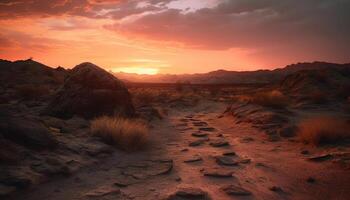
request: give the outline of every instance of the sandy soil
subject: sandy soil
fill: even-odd
[[[85,199],[129,199],[144,200],[165,199],[180,188],[198,188],[208,193],[211,199],[227,200],[234,199],[350,199],[350,175],[349,170],[336,163],[330,161],[312,162],[308,158],[322,153],[323,149],[318,149],[300,144],[291,140],[284,140],[276,142],[267,142],[265,134],[251,127],[248,123],[235,124],[235,119],[229,116],[221,116],[225,106],[221,103],[204,103],[194,108],[188,109],[170,110],[167,118],[154,122],[151,135],[152,140],[149,149],[138,153],[131,153],[117,152],[103,162],[94,164],[67,178],[61,178],[32,188],[12,198],[16,200],[36,200],[43,199],[52,200]],[[245,195],[230,194],[222,188],[233,185],[244,191]],[[198,132],[199,128],[215,128]],[[303,150],[308,150],[310,154],[301,154]],[[214,177],[220,174],[226,177]],[[225,147],[225,142],[230,143]]]

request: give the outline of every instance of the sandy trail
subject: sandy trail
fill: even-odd
[[[152,136],[152,143],[147,151],[131,154],[118,152],[103,162],[91,166],[67,178],[63,178],[43,184],[24,192],[12,199],[35,200],[41,199],[54,200],[81,199],[138,199],[146,200],[163,199],[181,187],[191,187],[200,188],[209,193],[212,199],[226,200],[231,199],[346,199],[350,196],[349,172],[329,162],[317,163],[308,161],[301,151],[307,149],[312,152],[317,150],[289,141],[267,142],[264,133],[258,131],[247,124],[236,124],[232,117],[219,117],[225,105],[220,103],[200,104],[202,105],[186,110],[171,110],[169,115],[166,119],[153,123]],[[221,188],[231,184],[242,187],[252,194],[244,196],[230,195],[224,192]],[[205,172],[214,172],[220,173],[233,172],[231,177],[219,177],[203,176]],[[228,155],[223,158],[227,165],[219,164],[224,152],[233,152],[237,155]],[[227,146],[214,147],[212,142],[229,142]],[[198,129],[210,127],[216,130],[203,130],[195,138],[192,133],[199,133]],[[106,188],[96,196],[90,194],[100,188]],[[313,183],[306,182],[309,176],[317,180]]]

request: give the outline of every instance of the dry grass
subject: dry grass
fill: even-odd
[[[328,144],[340,142],[350,138],[350,127],[349,123],[345,120],[333,117],[326,116],[311,118],[301,122],[299,126],[299,135],[302,141],[312,144],[317,145]]]
[[[289,100],[284,94],[277,90],[271,90],[273,91],[264,92],[260,92],[250,96],[249,102],[255,104],[260,105],[265,107],[269,107],[279,109],[285,108],[288,106],[289,102]]]
[[[104,116],[96,119],[91,122],[91,134],[94,136],[100,137],[105,143],[113,145],[123,150],[130,151],[134,151],[142,149],[145,147],[148,141],[148,128],[146,124],[139,120],[133,119],[128,119],[108,117]]]

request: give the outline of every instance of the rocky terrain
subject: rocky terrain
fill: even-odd
[[[120,80],[92,63],[83,63],[70,70],[60,68],[54,69],[31,60],[13,62],[1,61],[0,66],[0,198],[19,200],[50,199],[54,200],[77,199],[150,199],[184,200],[189,199],[217,199],[221,200],[238,199],[348,199],[350,195],[350,143],[348,135],[342,138],[341,142],[324,145],[305,143],[299,135],[301,122],[314,116],[330,115],[349,124],[350,116],[348,86],[350,82],[349,67],[344,65],[325,65],[318,63],[300,70],[294,65],[287,67],[279,81],[272,84],[240,86],[234,85],[217,86],[189,85],[171,85],[151,87],[145,84],[134,85],[128,88]],[[146,121],[150,128],[149,143],[146,149],[136,152],[122,151],[90,135],[90,123],[93,118],[104,115]]]

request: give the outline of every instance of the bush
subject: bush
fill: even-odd
[[[272,90],[274,91],[264,92],[260,92],[255,94],[251,96],[249,102],[252,103],[266,107],[269,107],[279,109],[287,107],[289,103],[289,101],[287,97],[279,91],[277,90]]]
[[[349,123],[345,120],[333,117],[326,116],[311,118],[301,122],[299,125],[299,135],[302,141],[316,145],[328,144],[340,142],[350,138],[350,127]]]
[[[100,137],[105,143],[116,146],[118,148],[128,151],[134,151],[139,150],[145,147],[148,141],[148,129],[147,125],[139,120],[135,119],[129,119],[108,117],[104,116],[96,119],[91,122],[90,132],[94,136]]]

